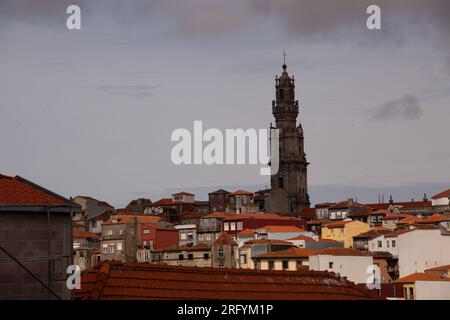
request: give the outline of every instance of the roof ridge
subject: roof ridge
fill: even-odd
[[[94,286],[90,295],[89,299],[93,299],[97,300],[101,293],[102,293],[107,281],[109,277],[110,269],[111,271],[110,261],[105,261],[100,267],[97,277],[97,280]]]

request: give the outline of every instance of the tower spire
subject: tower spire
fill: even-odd
[[[284,49],[283,52],[283,70],[286,70],[287,69],[286,60],[286,55],[287,55]]]

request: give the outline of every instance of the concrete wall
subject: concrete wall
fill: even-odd
[[[313,255],[309,257],[309,266],[310,270],[321,271],[328,271],[338,273],[342,276],[346,277],[351,281],[362,284],[365,283],[369,276],[370,275],[366,273],[369,266],[373,265],[373,258],[370,256],[349,256],[317,255]],[[332,263],[332,267],[330,267],[330,263]]]
[[[48,257],[48,226],[46,213],[32,212],[0,212],[0,244],[17,259],[28,257]],[[51,235],[50,256],[67,256],[54,260],[54,269],[50,266],[50,279],[48,258],[43,258],[21,262],[40,279],[47,284],[63,299],[70,299],[73,293],[66,287],[67,267],[72,264],[72,240],[71,223],[72,219],[69,213],[51,213]],[[0,300],[7,299],[55,299],[44,287],[13,261],[12,261],[0,250]]]
[[[450,300],[450,281],[418,281],[415,283],[416,295],[416,300]]]
[[[397,237],[398,247],[399,276],[404,277],[413,273],[419,272],[423,272],[427,269],[433,268],[439,266],[450,264],[450,236],[442,235],[439,229],[416,229],[409,232],[402,234]]]
[[[376,238],[368,241],[368,250],[372,252],[387,252],[391,253],[394,257],[398,256],[398,241],[397,237],[390,237],[380,236]],[[381,241],[381,247],[379,247],[378,242]]]

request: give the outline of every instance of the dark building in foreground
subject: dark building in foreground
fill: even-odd
[[[379,299],[374,293],[332,273],[321,271],[269,271],[197,267],[187,267],[149,264],[125,263],[106,261],[82,275],[81,289],[76,291],[76,299],[85,300],[142,299],[146,300],[165,299],[261,300],[358,300]]]
[[[72,247],[72,214],[79,211],[79,207],[63,197],[56,194],[18,176],[12,177],[0,174],[0,300],[9,299],[72,299],[72,291],[67,288],[66,282],[67,276],[66,271],[68,266],[73,264]],[[36,278],[31,275],[25,269],[32,273]]]

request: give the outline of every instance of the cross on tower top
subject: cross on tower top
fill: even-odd
[[[287,67],[286,62],[286,55],[287,55],[284,49],[283,52],[283,70],[286,70]]]

